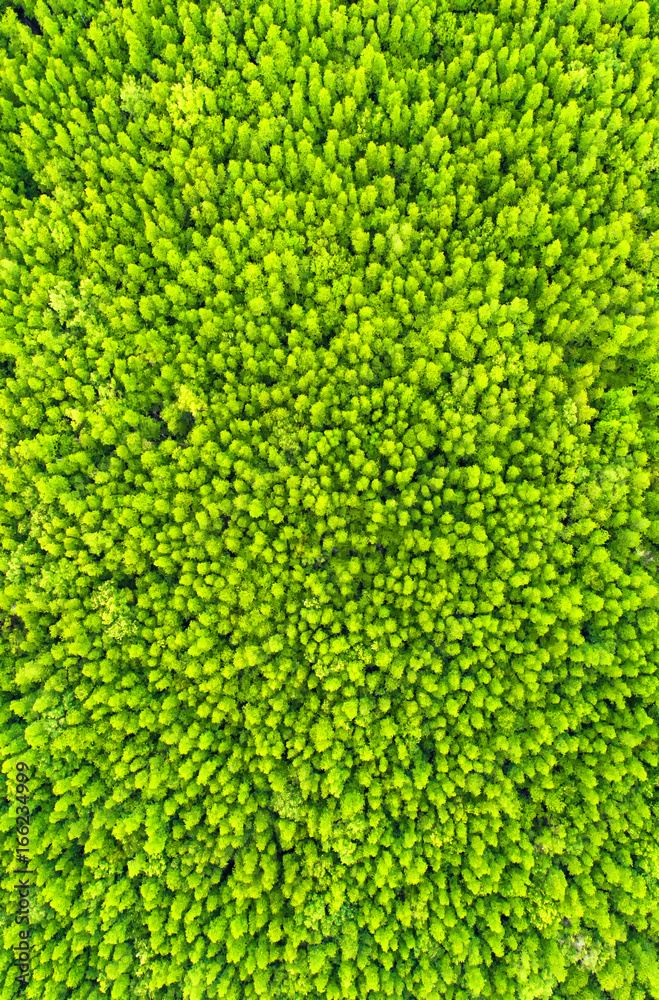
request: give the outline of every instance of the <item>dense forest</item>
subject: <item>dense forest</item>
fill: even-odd
[[[659,155],[659,0],[266,0],[26,0],[22,6],[0,2],[0,725],[3,922],[0,1000],[322,1000],[640,1000],[659,997]]]

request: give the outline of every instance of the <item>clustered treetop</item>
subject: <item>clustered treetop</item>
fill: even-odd
[[[27,2],[0,21],[0,549],[1,766],[9,794],[18,759],[31,765],[31,977],[26,1000],[380,999],[640,1000],[659,996],[658,646],[658,224],[659,42],[655,7],[630,0],[560,0],[466,4],[429,0],[162,2]],[[6,924],[0,996],[14,995],[18,926]],[[12,899],[15,817],[3,814],[3,890]]]

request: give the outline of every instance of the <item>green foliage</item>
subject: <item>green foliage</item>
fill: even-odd
[[[0,60],[0,569],[0,754],[9,804],[3,815],[3,892],[13,907],[15,763],[29,764],[32,968],[25,999],[278,1000],[611,998],[659,997],[658,719],[659,363],[657,4],[624,0],[523,0],[216,3],[27,1],[20,9],[2,5]],[[17,925],[7,920],[0,963],[0,998],[15,995]]]

